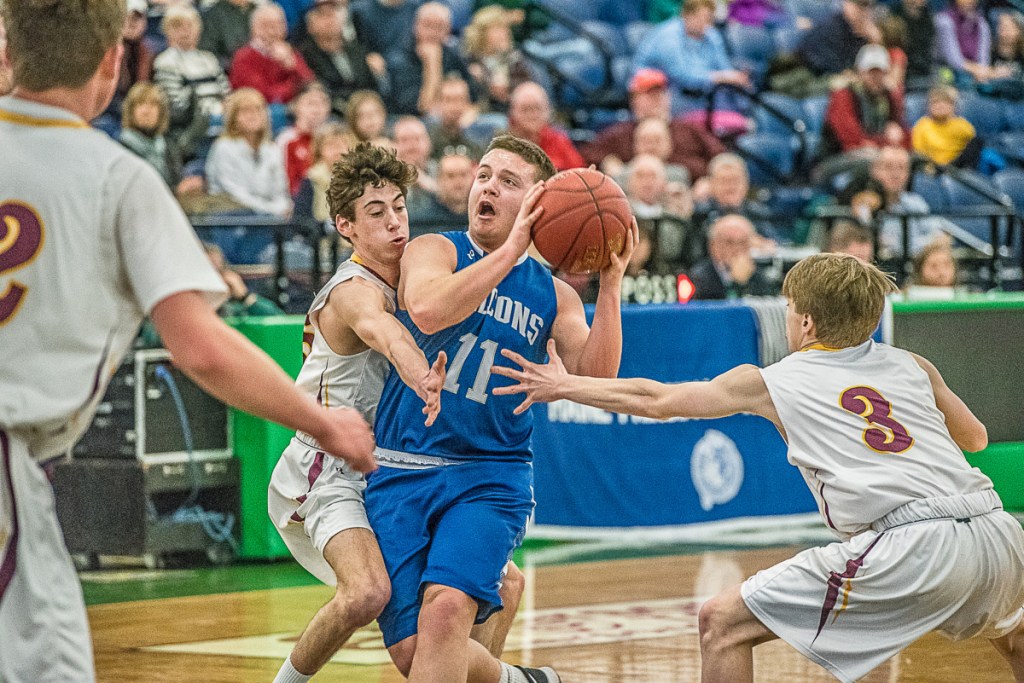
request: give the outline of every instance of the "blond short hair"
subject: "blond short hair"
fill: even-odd
[[[0,10],[7,29],[8,51],[15,82],[27,91],[38,92],[60,87],[74,89],[84,86],[95,74],[105,53],[120,41],[126,14],[125,0],[9,0],[0,4]]]
[[[491,27],[503,25],[507,27],[511,25],[511,16],[509,11],[498,5],[490,5],[480,9],[473,14],[471,22],[465,29],[463,33],[463,45],[466,53],[475,56],[482,55],[485,49],[487,33]]]
[[[883,272],[873,265],[846,254],[824,253],[805,258],[790,270],[783,283],[782,294],[791,301],[797,313],[810,315],[815,323],[818,341],[832,347],[841,348],[856,346],[868,340],[878,325],[884,309],[886,296],[898,290],[892,276]]]
[[[327,122],[319,127],[314,134],[311,145],[311,151],[313,163],[318,163],[322,158],[324,148],[329,140],[341,139],[348,143],[350,139],[350,131],[346,125],[338,122]]]
[[[156,104],[160,111],[156,131],[158,135],[166,132],[169,126],[169,104],[165,93],[161,87],[151,82],[139,82],[132,86],[126,95],[122,105],[122,128],[136,128],[135,117],[135,110],[140,104],[147,103]]]
[[[233,138],[240,138],[244,136],[238,125],[238,118],[240,110],[247,105],[257,104],[263,108],[265,118],[262,139],[267,142],[271,136],[271,126],[269,112],[265,98],[257,89],[246,87],[234,91],[225,98],[224,105],[224,127],[220,137]]]
[[[176,4],[168,7],[160,24],[162,33],[167,34],[168,30],[173,28],[178,25],[188,23],[192,24],[201,29],[202,25],[202,21],[199,12],[189,5]]]

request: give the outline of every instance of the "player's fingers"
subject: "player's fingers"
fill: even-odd
[[[522,371],[502,366],[494,365],[491,369],[491,373],[507,377],[514,380],[521,381],[523,377]]]
[[[560,358],[557,352],[557,347],[556,343],[554,339],[549,339],[547,343],[547,352],[551,361],[554,362],[560,362]]]
[[[528,368],[532,363],[516,352],[509,349],[502,349],[501,353],[506,358],[518,364],[523,368]],[[498,367],[499,366],[493,366],[492,370]]]
[[[442,369],[446,368],[447,360],[446,351],[440,351],[434,363],[434,367],[439,367]]]
[[[533,400],[528,397],[513,411],[515,415],[519,415],[526,411],[533,404]]]
[[[495,387],[492,391],[493,394],[500,395],[509,395],[523,393],[527,393],[527,388],[522,383],[518,384],[501,387]]]

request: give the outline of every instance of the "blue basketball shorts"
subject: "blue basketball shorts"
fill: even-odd
[[[379,544],[391,582],[391,599],[378,619],[387,648],[416,633],[422,595],[427,584],[433,583],[458,589],[476,600],[478,604],[476,623],[481,623],[503,607],[498,593],[505,566],[522,540],[533,506],[532,463],[503,461],[471,461],[463,464],[417,469],[382,467],[369,476],[365,496],[366,512]]]

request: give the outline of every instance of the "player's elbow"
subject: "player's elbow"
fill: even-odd
[[[423,299],[417,300],[406,300],[407,313],[420,331],[428,335],[435,334],[446,328],[450,324],[444,320],[443,311],[438,307]]]
[[[964,450],[968,452],[975,453],[984,450],[988,445],[989,441],[986,427],[982,423],[978,422],[972,429],[962,436],[958,445]]]

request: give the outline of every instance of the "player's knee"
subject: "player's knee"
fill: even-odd
[[[355,625],[362,626],[368,624],[377,618],[390,599],[390,585],[386,578],[367,577],[354,585],[340,587],[332,600],[340,618]]]
[[[525,576],[514,563],[509,563],[509,568],[502,582],[502,586],[499,592],[503,605],[507,609],[515,609],[518,605],[525,589]]]
[[[699,633],[701,649],[705,650],[712,648],[721,643],[727,627],[724,612],[724,607],[718,597],[713,597],[705,602],[701,607],[698,614]]]
[[[421,629],[429,628],[437,632],[447,633],[464,627],[471,624],[477,610],[477,606],[475,600],[465,593],[456,589],[444,586],[432,585],[425,591],[421,611]]]

